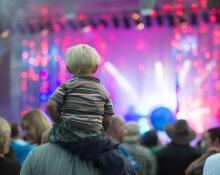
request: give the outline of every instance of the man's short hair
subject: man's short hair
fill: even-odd
[[[215,128],[211,128],[207,130],[207,132],[209,135],[212,141],[216,141],[214,140],[218,139],[220,143],[220,127],[213,127]]]
[[[66,63],[68,68],[70,72],[76,75],[86,75],[94,73],[98,67],[101,61],[100,55],[98,53],[95,48],[92,47],[86,44],[80,44],[69,48],[67,51],[66,59]]]

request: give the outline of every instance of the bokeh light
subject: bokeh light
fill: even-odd
[[[68,30],[46,35],[26,36],[20,40],[22,46],[21,59],[20,84],[20,89],[22,96],[20,100],[21,107],[19,112],[22,114],[29,109],[34,108],[45,108],[45,104],[49,96],[55,89],[58,85],[73,76],[66,71],[65,58],[65,53],[68,47],[80,43],[86,43],[96,48],[102,57],[101,65],[96,75],[98,76],[109,91],[114,103],[115,109],[117,114],[124,115],[130,106],[134,106],[136,111],[142,116],[147,117],[150,112],[158,106],[164,106],[177,113],[180,118],[184,117],[190,122],[197,132],[201,132],[213,125],[213,121],[220,120],[219,116],[220,106],[220,74],[219,70],[220,34],[220,28],[219,24],[209,24],[201,22],[197,27],[186,24],[171,28],[167,26],[153,26],[143,30],[131,29],[123,29],[117,30],[110,28],[105,30],[89,28],[77,31]],[[162,8],[166,11],[174,10],[168,4]],[[140,19],[137,13],[132,14],[132,19]],[[81,14],[80,18],[84,19],[85,15]],[[192,8],[196,10],[195,4]]]

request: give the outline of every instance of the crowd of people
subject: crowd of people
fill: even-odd
[[[48,117],[41,109],[35,109],[30,111],[21,117],[21,122],[18,124],[8,121],[2,117],[0,119],[0,173],[6,175],[99,175],[196,175],[219,175],[220,169],[217,164],[220,159],[220,127],[211,128],[204,133],[197,145],[193,147],[190,143],[196,138],[196,133],[192,130],[187,121],[182,119],[178,120],[173,124],[166,124],[165,131],[171,142],[162,145],[156,130],[151,130],[141,135],[138,123],[134,121],[125,122],[122,117],[115,114],[111,98],[108,92],[100,82],[100,80],[93,75],[98,68],[101,60],[99,55],[95,49],[90,46],[83,44],[79,44],[68,49],[66,58],[67,70],[75,76],[60,85],[49,98],[47,105],[47,109]],[[20,126],[25,136],[21,136]]]
[[[122,117],[113,115],[112,122],[107,134],[107,136],[112,138],[117,143],[119,143],[118,148],[120,154],[132,167],[135,171],[137,175],[201,175],[216,175],[220,173],[220,169],[218,163],[220,160],[220,127],[212,128],[206,131],[201,139],[203,144],[199,144],[194,147],[190,147],[190,142],[195,138],[195,134],[188,126],[186,120],[179,120],[173,125],[166,126],[166,133],[171,139],[170,143],[165,144],[161,144],[157,135],[157,131],[153,130],[148,131],[140,136],[139,125],[135,122],[125,122]],[[35,175],[44,174],[48,175],[75,174],[81,174],[98,175],[105,174],[90,161],[81,160],[79,156],[54,143],[47,143],[48,141],[41,143],[42,139],[42,134],[47,132],[52,126],[46,115],[40,110],[32,110],[23,116],[21,123],[21,127],[25,137],[21,137],[19,130],[19,126],[15,123],[8,121],[0,117],[0,170],[2,174],[9,175]],[[88,149],[91,147],[88,144]]]

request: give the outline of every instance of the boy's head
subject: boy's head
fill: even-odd
[[[67,50],[66,61],[67,67],[70,72],[76,75],[90,75],[96,72],[97,69],[101,61],[100,55],[98,53],[94,48],[86,44],[79,44],[72,47],[71,47]]]

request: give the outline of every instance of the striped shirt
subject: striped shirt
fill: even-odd
[[[49,98],[57,102],[60,106],[60,110],[61,118],[70,120],[72,124],[82,129],[98,131],[102,130],[103,126],[102,125],[102,120],[105,116],[114,114],[112,102],[108,92],[103,85],[100,84],[100,80],[94,77],[86,76],[78,76],[80,77],[75,77],[67,81],[60,85]]]

